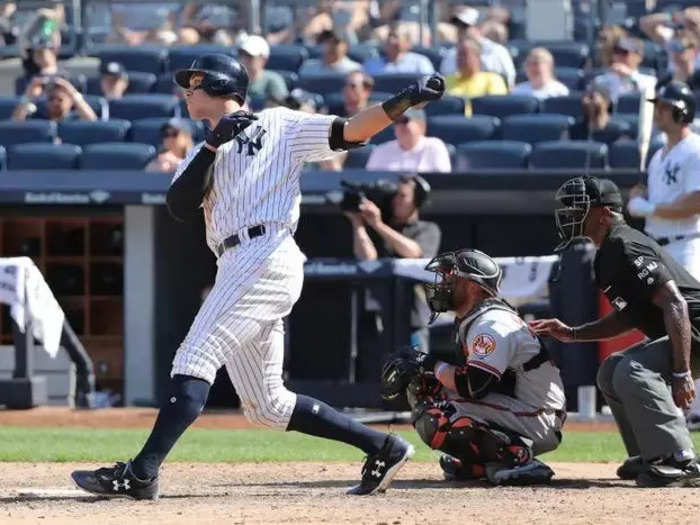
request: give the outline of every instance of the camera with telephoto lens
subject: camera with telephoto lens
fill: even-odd
[[[375,182],[365,183],[360,183],[341,180],[340,184],[343,189],[343,197],[340,206],[341,211],[358,212],[360,204],[364,198],[371,201],[379,207],[382,212],[383,217],[389,216],[391,212],[391,201],[397,190],[397,185],[393,182],[381,179]]]

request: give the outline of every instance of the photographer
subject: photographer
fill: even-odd
[[[14,111],[12,116],[13,120],[21,121],[30,118],[44,119],[54,121],[61,121],[82,119],[89,121],[97,121],[97,116],[78,90],[66,79],[59,77],[50,77],[36,76],[32,80]],[[38,91],[46,93],[46,103],[44,107],[38,107],[33,98],[33,94]]]
[[[375,202],[365,198],[360,201],[357,211],[344,211],[351,223],[353,231],[353,253],[358,260],[375,260],[381,257],[412,258],[433,258],[437,253],[440,245],[441,233],[437,223],[419,220],[419,210],[426,200],[430,191],[430,186],[423,178],[417,175],[399,177],[397,189],[391,200],[389,216],[386,223],[382,217],[382,212]],[[427,327],[430,314],[422,288],[416,292],[411,318],[412,337],[411,344],[418,344],[421,349],[427,350],[429,334]],[[376,245],[366,227],[368,225],[379,237],[382,241]]]

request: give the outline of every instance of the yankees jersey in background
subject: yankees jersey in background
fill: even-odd
[[[692,133],[668,151],[663,147],[654,154],[648,168],[648,199],[652,204],[670,203],[682,195],[696,191],[700,191],[700,136]],[[645,229],[648,234],[655,238],[689,235],[700,232],[700,214],[688,218],[673,220],[652,216],[647,218]]]
[[[539,339],[533,335],[526,323],[514,312],[499,308],[490,308],[480,315],[477,311],[477,317],[469,316],[460,321],[458,335],[462,349],[467,359],[467,365],[476,367],[493,375],[500,381],[506,370],[510,369],[515,373],[516,381],[514,394],[515,398],[537,409],[545,409],[562,410],[566,404],[561,378],[558,369],[549,360],[527,371],[523,366],[540,353],[541,349]]]
[[[278,107],[259,112],[257,120],[231,141],[223,144],[217,150],[209,189],[202,202],[205,219],[207,244],[216,254],[216,246],[229,236],[248,228],[261,224],[277,225],[295,231],[299,217],[300,193],[299,178],[304,162],[324,160],[337,153],[329,148],[330,125],[336,117],[331,115],[314,115]],[[201,146],[194,147],[175,173],[173,182],[179,177]]]

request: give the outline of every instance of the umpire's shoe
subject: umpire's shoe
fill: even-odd
[[[647,469],[638,475],[636,479],[637,486],[642,487],[700,487],[700,465],[696,457],[693,459],[682,463],[670,460],[660,463],[649,463]]]
[[[647,470],[648,464],[639,456],[631,456],[625,460],[623,464],[617,469],[617,476],[623,480],[634,480],[643,472]]]
[[[383,492],[388,488],[393,478],[400,469],[414,453],[414,447],[400,437],[395,435],[388,435],[381,450],[367,458],[362,469],[362,479],[360,484],[349,490],[347,494],[360,495],[368,495]]]
[[[106,496],[125,496],[140,500],[145,499],[158,500],[159,490],[157,477],[150,480],[142,480],[137,478],[131,470],[131,461],[126,463],[117,462],[115,466],[102,468],[92,471],[73,471],[71,477],[79,488],[91,493]]]

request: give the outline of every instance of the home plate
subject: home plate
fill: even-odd
[[[62,487],[58,488],[31,488],[24,487],[20,488],[10,489],[10,492],[17,494],[17,497],[39,497],[37,498],[46,497],[68,497],[66,498],[85,496],[87,493],[81,490]]]

